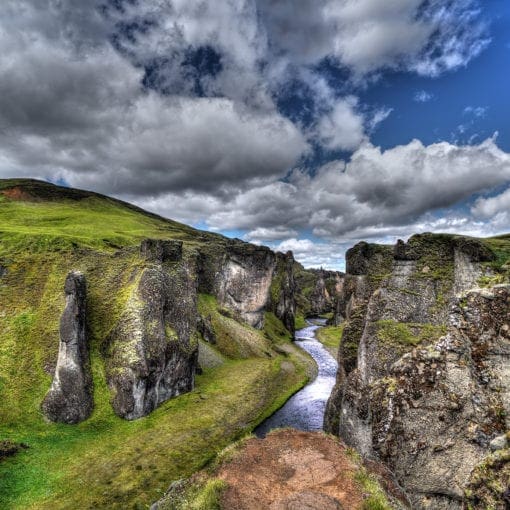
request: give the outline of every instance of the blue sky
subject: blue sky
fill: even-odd
[[[345,250],[359,240],[391,242],[421,231],[441,231],[492,236],[510,231],[510,4],[503,0],[284,0],[220,0],[205,3],[192,0],[105,0],[56,2],[52,0],[4,0],[0,9],[0,169],[0,177],[30,176],[114,195],[170,218],[281,250],[291,249],[304,265],[343,268]]]

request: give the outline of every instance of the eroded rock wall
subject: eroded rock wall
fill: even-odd
[[[296,286],[293,268],[295,263],[292,252],[284,253],[276,253],[276,262],[273,274],[270,292],[270,304],[269,308],[283,324],[293,337],[295,330],[296,296]]]
[[[261,330],[265,323],[265,314],[272,311],[293,335],[296,309],[296,289],[294,267],[295,263],[292,253],[275,253],[266,247],[253,245],[237,240],[232,240],[219,249],[204,249],[200,255],[199,287],[201,292],[213,294],[221,307],[230,311],[233,317]]]
[[[459,318],[450,311],[459,295],[472,287],[483,270],[481,262],[489,261],[495,256],[476,240],[440,235],[420,235],[411,237],[408,243],[400,242],[392,249],[361,243],[347,253],[347,274],[338,310],[347,320],[339,353],[339,368],[337,383],[328,403],[325,421],[325,429],[340,436],[368,457],[382,457],[396,472],[401,483],[412,493],[417,508],[457,508],[462,484],[454,477],[466,478],[458,465],[460,457],[444,460],[434,452],[427,465],[419,455],[425,444],[431,444],[430,451],[439,450],[440,432],[452,424],[450,408],[440,398],[424,401],[421,406],[417,403],[422,396],[415,382],[401,386],[399,381],[412,373],[411,380],[423,381],[425,387],[431,377],[435,380],[440,356],[436,347],[442,343],[448,327],[451,335],[461,327]],[[468,402],[472,396],[472,382],[459,376],[457,380],[456,398]],[[404,428],[398,428],[396,417],[402,415],[402,409],[396,402],[395,394],[407,401],[409,418]],[[443,476],[442,486],[421,482],[427,473],[435,472],[437,484],[448,467],[451,476]],[[478,447],[459,443],[459,452],[465,447],[468,463],[473,468],[477,456],[470,456]],[[459,415],[455,418],[467,426],[472,422],[468,416]],[[470,361],[464,358],[466,374],[471,371]],[[502,325],[495,320],[490,335]],[[459,375],[462,362],[450,372]],[[395,372],[402,363],[406,367],[403,372]]]
[[[296,287],[296,313],[304,318],[335,312],[339,296],[341,296],[344,282],[344,274],[340,272],[321,269],[306,269],[300,264],[296,262],[294,265],[294,271]],[[331,322],[338,324],[344,319],[338,314],[336,314],[336,320]]]
[[[92,378],[90,370],[86,323],[86,283],[84,275],[78,272],[72,272],[67,275],[64,288],[66,304],[60,322],[60,337],[58,357],[53,379],[51,386],[42,403],[41,407],[45,416],[52,421],[73,424],[80,422],[89,417],[93,409],[92,384]]]
[[[182,257],[182,244],[177,241],[153,241],[142,244],[141,255],[145,260],[144,266],[134,278],[131,290],[118,324],[110,336],[107,357],[107,380],[113,395],[112,405],[117,415],[127,419],[134,419],[148,414],[160,404],[170,398],[191,390],[194,384],[197,354],[196,330],[197,324],[196,299],[197,295],[196,260],[193,256]]]
[[[464,492],[469,483],[473,469],[491,453],[491,447],[498,448],[498,438],[503,437],[500,448],[506,447],[505,433],[510,426],[510,285],[484,290],[473,290],[452,302],[448,322],[448,333],[435,342],[415,348],[392,365],[385,378],[375,382],[370,393],[372,443],[375,453],[384,460],[404,484],[416,508],[459,509],[464,508]],[[502,488],[500,496],[501,503],[507,486]]]

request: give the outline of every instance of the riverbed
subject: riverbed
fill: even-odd
[[[325,324],[325,320],[316,320],[309,322],[307,327],[297,331],[295,344],[310,354],[316,362],[318,367],[318,374],[316,378],[291,397],[282,407],[255,429],[254,433],[259,437],[264,437],[271,429],[289,427],[306,431],[319,431],[323,429],[323,423],[326,404],[335,383],[337,368],[337,362],[320,342],[315,337],[315,331]]]

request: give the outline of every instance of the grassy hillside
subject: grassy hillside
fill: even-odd
[[[184,257],[189,256],[197,246],[220,244],[227,242],[220,236],[199,231],[145,212],[127,204],[95,194],[62,188],[34,181],[8,180],[0,183],[0,438],[27,444],[29,448],[6,460],[0,460],[0,509],[145,508],[162,494],[172,480],[187,476],[202,466],[226,445],[251,429],[280,405],[308,379],[310,360],[292,345],[279,320],[269,313],[265,331],[258,331],[221,314],[215,299],[207,295],[200,296],[199,306],[211,315],[217,338],[216,346],[207,345],[209,357],[216,361],[197,378],[196,390],[165,403],[149,416],[132,422],[117,418],[111,407],[103,360],[105,340],[119,318],[135,273],[141,263],[137,250],[142,238],[179,239],[184,241]],[[73,268],[86,273],[88,286],[87,307],[95,406],[93,417],[78,425],[48,424],[38,407],[51,382],[57,356],[59,319],[64,306],[63,285],[67,272]]]

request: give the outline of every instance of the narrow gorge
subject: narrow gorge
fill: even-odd
[[[1,421],[0,494],[6,508],[145,508],[183,510],[212,493],[223,510],[256,509],[258,496],[272,479],[263,508],[374,509],[503,510],[510,500],[510,364],[510,237],[480,239],[444,234],[418,234],[393,246],[359,243],[346,252],[346,273],[304,268],[291,254],[186,227],[101,195],[34,181],[1,181],[0,200],[8,216],[0,240]],[[20,235],[18,231],[36,211],[40,219]],[[75,215],[87,214],[88,224]]]

